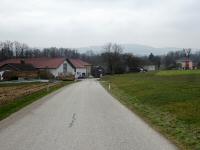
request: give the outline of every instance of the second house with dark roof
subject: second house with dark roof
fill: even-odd
[[[31,66],[38,70],[44,70],[48,71],[55,77],[57,77],[62,74],[66,74],[66,59],[64,58],[29,58],[23,59],[17,58],[19,59],[8,59],[4,61],[0,62],[0,70],[3,71],[17,69],[19,71],[21,71],[20,68],[24,70],[22,71],[30,71],[28,70],[32,67]]]

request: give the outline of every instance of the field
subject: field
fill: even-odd
[[[9,103],[17,99],[18,98],[25,96],[30,94],[44,89],[45,88],[47,88],[47,86],[52,86],[56,84],[52,83],[48,85],[47,83],[25,83],[21,84],[18,83],[14,84],[4,84],[0,85],[0,105],[4,105]]]
[[[0,84],[0,120],[4,119],[5,118],[11,114],[17,111],[27,105],[44,96],[66,85],[72,83],[72,81],[61,81],[63,82],[51,83],[27,83],[7,84]]]
[[[110,82],[111,88],[110,92],[119,99],[121,103],[122,103],[142,117],[157,130],[161,132],[168,138],[175,142],[181,149],[196,150],[200,150],[200,71],[196,70],[197,71],[165,71],[146,73],[130,74],[107,76],[104,77],[102,83],[107,89]]]

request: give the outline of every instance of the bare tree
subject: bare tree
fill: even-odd
[[[0,45],[0,53],[1,51],[0,56],[0,60],[3,60],[8,59],[13,57],[13,43],[11,41],[7,41],[5,42],[1,42]]]
[[[122,63],[123,63],[121,59],[122,58],[121,55],[123,50],[121,46],[117,44],[108,43],[108,44],[104,46],[104,50],[106,50],[102,53],[101,57],[102,56],[104,61],[105,61],[107,67],[107,71],[112,74],[116,73],[120,73],[122,69]]]

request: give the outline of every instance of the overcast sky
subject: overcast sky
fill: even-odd
[[[200,48],[200,0],[0,0],[0,41],[11,40],[15,40],[29,44],[30,46],[43,47],[53,46],[64,47],[81,47],[95,45],[101,45],[109,42],[126,43],[134,43],[148,45],[158,47],[187,47]]]

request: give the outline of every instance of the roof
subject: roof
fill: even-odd
[[[90,66],[92,65],[88,63],[79,59],[67,59],[68,62],[75,68],[85,68],[86,66]]]
[[[22,60],[26,63],[24,64],[31,64],[36,68],[40,69],[49,68],[54,69],[59,67],[65,60],[64,58],[26,58],[28,59],[24,59]],[[0,62],[0,67],[6,64],[14,63],[15,64],[21,64],[21,60],[23,59],[10,59]]]
[[[17,71],[35,71],[36,69],[33,65],[29,64],[20,64],[11,63],[7,64],[4,64],[4,65],[0,67],[0,69],[5,67],[6,68],[11,68]]]

